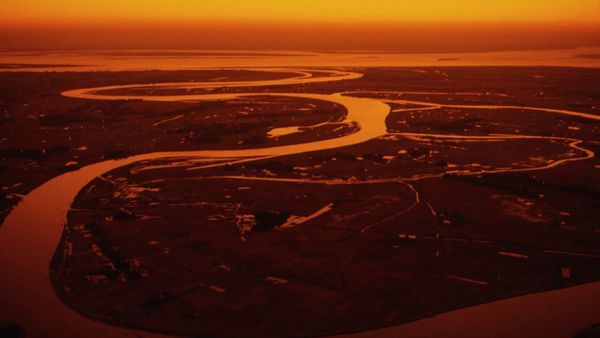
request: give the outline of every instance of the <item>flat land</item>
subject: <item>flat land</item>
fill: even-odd
[[[400,324],[462,307],[523,294],[571,286],[600,279],[600,160],[593,155],[600,150],[600,125],[597,120],[531,109],[537,107],[600,115],[600,69],[466,67],[462,68],[380,68],[354,69],[365,76],[357,80],[304,85],[220,89],[212,92],[252,92],[258,95],[224,102],[83,101],[59,96],[63,90],[119,84],[280,78],[287,74],[240,71],[97,73],[0,73],[0,92],[2,217],[30,190],[60,173],[106,159],[166,150],[259,148],[333,138],[356,132],[357,125],[345,122],[346,111],[342,106],[322,101],[260,95],[278,92],[338,93],[381,100],[392,107],[386,122],[388,134],[361,144],[336,149],[271,158],[246,159],[172,158],[135,163],[100,176],[80,192],[69,213],[65,233],[50,270],[54,287],[64,302],[83,314],[115,324],[180,335],[217,337],[315,336],[363,330]],[[148,88],[117,92],[121,94],[182,95],[182,90]],[[210,93],[203,89],[191,94]]]

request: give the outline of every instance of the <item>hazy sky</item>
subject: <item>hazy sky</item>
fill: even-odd
[[[21,22],[60,21],[66,20],[85,21],[141,20],[146,21],[161,20],[212,21],[308,21],[327,22],[370,21],[380,22],[433,21],[563,21],[589,22],[600,20],[600,0],[504,0],[500,1],[482,0],[416,0],[412,1],[390,0],[184,0],[0,0],[0,16],[3,21]]]
[[[242,49],[264,48],[287,49],[390,49],[408,51],[446,51],[557,48],[600,44],[600,0],[416,0],[412,1],[392,0],[139,0],[0,0],[0,48],[34,49],[85,48],[171,48],[184,49],[207,48]]]

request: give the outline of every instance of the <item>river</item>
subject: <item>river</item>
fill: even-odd
[[[340,104],[347,109],[346,122],[356,123],[359,127],[355,133],[336,138],[284,146],[238,150],[216,150],[182,151],[152,153],[92,164],[54,178],[27,194],[8,216],[0,228],[0,306],[0,318],[13,320],[24,326],[31,337],[119,337],[124,336],[147,337],[164,337],[161,335],[113,326],[81,315],[64,304],[55,293],[49,278],[50,262],[60,240],[71,204],[80,190],[97,177],[109,171],[138,161],[174,157],[247,158],[261,156],[280,156],[354,145],[387,134],[385,120],[390,110],[389,105],[377,99],[361,98],[341,94],[257,93],[157,96],[107,95],[104,91],[145,86],[146,85],[112,86],[69,91],[62,94],[71,98],[109,100],[140,99],[150,101],[191,101],[228,100],[256,95],[266,95],[314,99]],[[526,336],[567,337],[577,330],[598,321],[597,306],[600,302],[600,282],[556,291],[518,297],[459,310],[400,326],[350,335],[345,337],[453,337],[474,336],[499,337],[512,336],[516,327]],[[175,83],[152,85],[173,88],[216,88],[270,86],[347,80],[361,77],[360,73],[332,70],[319,71],[320,76],[301,69],[294,71],[297,75],[284,79],[260,81]],[[269,69],[278,73],[283,69]]]

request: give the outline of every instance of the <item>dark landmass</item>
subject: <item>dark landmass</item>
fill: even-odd
[[[575,335],[574,338],[592,338],[600,336],[600,323],[599,323],[587,328],[582,330]]]
[[[385,68],[359,69],[365,76],[359,80],[266,88],[229,88],[213,92],[362,92],[347,95],[386,98],[393,109],[386,121],[389,134],[358,145],[315,152],[198,169],[209,159],[174,158],[136,163],[101,176],[81,191],[73,205],[63,239],[52,263],[51,280],[62,301],[85,315],[119,325],[183,335],[231,337],[248,336],[313,336],[395,325],[466,306],[519,295],[581,284],[600,279],[600,209],[599,158],[583,159],[585,151],[600,151],[600,129],[597,121],[518,108],[478,109],[456,108],[427,109],[431,104],[524,106],[563,109],[600,115],[600,70],[587,69],[475,67],[441,68]],[[32,188],[64,171],[104,159],[154,151],[247,148],[303,142],[350,133],[356,126],[341,124],[346,110],[325,102],[258,95],[229,102],[178,103],[81,101],[57,96],[62,90],[114,84],[169,82],[258,76],[244,73],[209,74],[198,72],[0,74],[5,91],[0,102],[4,135],[0,147],[4,204],[7,210]],[[274,128],[324,123],[331,124],[276,138],[267,135]],[[460,139],[451,136],[507,135],[529,135],[536,138]],[[582,140],[578,149],[572,145],[574,139]],[[553,163],[573,159],[555,167]],[[171,90],[161,94],[182,94]]]
[[[578,58],[591,59],[600,59],[600,54],[578,54],[574,57]]]
[[[0,73],[2,88],[0,95],[0,124],[3,130],[0,140],[0,188],[0,220],[20,200],[20,196],[60,173],[106,159],[124,157],[142,153],[174,150],[246,148],[297,143],[301,140],[318,140],[346,134],[354,130],[355,126],[341,123],[347,111],[340,106],[321,101],[289,98],[256,96],[228,102],[147,102],[139,100],[119,101],[90,101],[61,97],[60,93],[68,89],[89,87],[112,83],[152,83],[164,81],[206,81],[216,78],[231,80],[271,79],[285,77],[286,74],[230,70],[232,71],[160,72],[91,73]],[[325,122],[333,123],[317,128],[309,128],[300,133],[269,138],[268,130],[289,126],[309,126]]]
[[[15,323],[0,323],[0,336],[4,338],[22,338],[26,337],[26,331],[19,325]]]

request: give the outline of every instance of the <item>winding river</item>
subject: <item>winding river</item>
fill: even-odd
[[[385,121],[391,107],[380,99],[362,98],[339,94],[279,93],[238,93],[160,96],[109,95],[107,91],[141,87],[168,88],[221,88],[290,85],[357,79],[363,75],[354,72],[321,70],[316,75],[308,70],[297,70],[294,77],[278,80],[147,84],[82,89],[64,92],[64,96],[83,99],[117,100],[138,99],[149,101],[195,101],[228,100],[244,97],[269,95],[320,100],[340,104],[347,109],[346,123],[355,122],[360,128],[354,133],[336,138],[298,144],[255,149],[158,152],[92,164],[54,178],[27,194],[8,216],[0,228],[0,318],[11,319],[25,327],[30,337],[167,337],[163,335],[118,327],[85,317],[66,306],[55,293],[49,278],[49,268],[51,260],[62,235],[68,212],[75,197],[82,188],[97,177],[111,170],[140,161],[173,157],[246,158],[288,155],[334,148],[358,144],[387,134]],[[577,330],[599,320],[594,307],[600,304],[600,282],[567,289],[509,299],[455,311],[396,327],[349,335],[359,337],[374,337],[491,336],[509,336],[511,327],[527,325],[529,336],[540,336],[540,329],[552,334],[543,336],[567,337]],[[259,70],[290,73],[290,69],[261,69]],[[598,119],[598,116],[586,117],[574,112],[562,112],[582,117]],[[501,317],[511,321],[510,325],[497,318]]]

